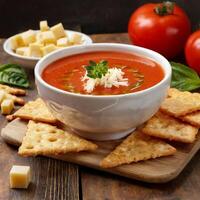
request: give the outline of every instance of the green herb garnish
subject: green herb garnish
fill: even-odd
[[[99,63],[97,63],[93,61],[89,61],[89,65],[87,66],[85,66],[85,67],[87,71],[87,76],[94,79],[98,78],[102,78],[102,76],[104,76],[108,71],[108,62],[104,60],[100,61]]]
[[[3,64],[5,65],[0,65],[0,83],[3,84],[8,84],[8,85],[20,87],[27,88],[29,87],[29,82],[27,76],[25,72],[19,65],[15,64]]]
[[[172,70],[172,74],[171,87],[177,88],[178,89],[182,91],[191,91],[200,88],[200,79],[198,75],[194,70],[190,68],[185,65],[179,63],[171,62]]]

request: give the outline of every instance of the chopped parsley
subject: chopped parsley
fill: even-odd
[[[89,65],[85,66],[85,67],[87,71],[87,76],[94,79],[99,78],[101,79],[103,75],[104,77],[108,71],[108,62],[104,60],[103,60],[98,63],[95,62],[91,60],[89,61]]]

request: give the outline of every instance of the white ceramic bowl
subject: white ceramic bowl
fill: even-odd
[[[4,43],[3,47],[5,52],[11,56],[13,57],[13,62],[15,62],[26,68],[34,69],[34,68],[36,64],[40,59],[41,58],[22,56],[17,54],[11,49],[10,40],[11,42],[11,37],[4,42]],[[93,44],[91,43],[93,43],[91,38],[87,35],[79,32],[68,30],[66,30],[66,32],[69,36],[73,34],[74,33],[80,34],[82,35],[83,43],[81,45]],[[38,31],[36,30],[35,30],[36,32]],[[66,48],[68,48],[67,46]]]
[[[85,46],[80,46],[72,47],[54,52],[39,61],[36,66],[35,71],[36,84],[39,94],[46,102],[55,117],[72,129],[81,136],[89,139],[100,140],[111,140],[120,138],[125,136],[135,129],[135,128],[149,119],[158,110],[161,103],[165,98],[167,90],[170,86],[171,72],[171,68],[169,62],[161,55],[153,51],[143,48],[131,45],[119,44],[112,44],[100,43],[98,44],[93,44]],[[61,90],[54,87],[45,82],[41,77],[41,75],[46,66],[47,66],[54,61],[67,56],[88,52],[92,52],[94,51],[114,51],[141,55],[152,59],[161,65],[165,75],[162,81],[150,88],[137,92],[128,94],[103,96],[87,95],[76,94]],[[156,76],[154,73],[152,76]]]

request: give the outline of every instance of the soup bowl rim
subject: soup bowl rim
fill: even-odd
[[[41,59],[37,63],[34,70],[35,77],[39,83],[46,87],[47,88],[59,94],[63,94],[70,95],[75,97],[88,98],[98,98],[96,99],[105,98],[117,98],[130,97],[147,95],[151,93],[170,79],[171,79],[171,74],[172,72],[170,64],[166,58],[160,54],[152,50],[145,48],[133,45],[116,43],[94,43],[89,45],[81,46],[75,46],[69,47],[65,49],[58,50],[47,55]],[[123,51],[115,51],[119,48],[123,49],[121,48],[129,49],[133,50],[133,55],[134,54],[138,55],[143,56],[138,53],[134,52],[135,51],[139,50],[139,51],[154,55],[157,59],[147,58],[153,60],[157,63],[158,63],[158,59],[162,60],[163,65],[160,64],[160,65],[164,72],[164,76],[162,80],[156,84],[148,88],[143,90],[130,93],[123,94],[107,95],[97,95],[85,94],[75,93],[63,90],[55,87],[49,84],[42,79],[42,73],[44,70],[50,63],[44,67],[43,67],[43,63],[50,58],[55,57],[54,61],[51,62],[51,63],[68,56],[76,55],[77,54],[81,54],[78,49],[86,49],[85,53],[90,52],[99,52],[98,47],[110,47],[114,49],[109,51],[121,52]],[[67,52],[66,55],[68,52],[68,55],[61,57],[58,58],[58,55],[62,52]],[[93,47],[95,51],[87,51],[88,46],[89,47]],[[71,50],[78,51],[75,53],[70,54]],[[44,69],[40,72],[41,67]]]

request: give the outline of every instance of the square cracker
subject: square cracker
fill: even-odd
[[[141,161],[149,159],[154,158],[165,156],[172,155],[176,152],[176,149],[170,145],[158,139],[153,138],[147,135],[146,135],[139,131],[135,131],[129,136],[106,157],[101,161],[101,166],[105,168],[109,168],[118,166],[124,164],[129,164],[129,163]]]
[[[200,110],[200,94],[198,93],[182,92],[176,89],[169,89],[168,92],[168,96],[161,105],[161,111],[162,111],[170,115],[177,117],[183,116],[190,113]]]
[[[39,122],[29,121],[26,134],[18,151],[19,155],[26,156],[47,155],[51,155],[64,154],[70,152],[75,152],[91,150],[95,150],[97,147],[97,145],[91,142],[84,139],[82,139],[75,135],[69,133],[60,129],[59,129],[55,126]]]
[[[145,134],[152,136],[169,140],[177,141],[186,143],[190,143],[194,142],[196,135],[198,132],[198,128],[195,127],[188,124],[184,123],[179,120],[164,114],[160,112],[158,112],[149,120],[142,130]]]
[[[38,98],[34,101],[30,101],[27,103],[13,114],[14,115],[8,116],[12,118],[12,119],[14,118],[18,118],[16,117],[27,120],[32,120],[41,122],[52,123],[56,123],[57,121],[57,120],[48,109],[46,105],[42,99],[40,98]]]
[[[195,127],[200,127],[200,111],[198,111],[193,113],[180,117],[180,119],[191,124],[192,125],[197,126]]]
[[[24,95],[26,94],[26,91],[22,89],[10,87],[6,85],[0,84],[0,90],[3,90],[10,94],[17,95],[15,96],[21,95],[19,96]]]
[[[187,96],[191,95],[191,93],[187,91],[181,91],[175,88],[169,88],[168,91],[168,95],[166,96],[175,98],[181,96],[185,95],[183,96]]]

